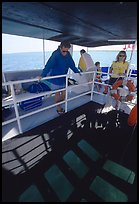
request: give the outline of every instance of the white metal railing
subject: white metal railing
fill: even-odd
[[[17,121],[18,126],[19,130],[19,133],[22,133],[21,121],[20,121],[21,119],[37,113],[45,110],[56,106],[59,104],[65,103],[65,112],[67,112],[67,102],[71,100],[67,98],[68,94],[68,77],[69,77],[72,75],[70,74],[66,75],[62,75],[49,77],[45,77],[40,80],[55,78],[66,77],[66,86],[65,88],[54,91],[40,92],[42,93],[34,94],[29,94],[29,96],[25,96],[27,95],[23,93],[23,94],[17,95],[15,94],[14,87],[15,84],[20,84],[30,82],[34,82],[39,80],[37,78],[21,80],[13,81],[6,82],[2,83],[2,86],[10,86],[11,94],[11,100],[9,101],[7,101],[3,99],[2,106],[5,107],[3,106],[13,105],[15,110],[15,118],[13,119],[11,119],[2,123],[2,125],[7,125],[7,124],[12,122]],[[39,108],[38,110],[33,111],[33,109],[31,113],[25,113],[25,114],[20,116],[19,113],[17,104],[22,101],[27,100],[38,97],[42,96],[47,95],[51,96],[53,94],[60,91],[64,91],[62,90],[66,90],[66,97],[64,101],[60,102],[54,104],[43,108]],[[87,93],[85,93],[73,98],[74,99],[78,97],[80,97],[87,94],[88,93],[90,93],[91,92],[87,92]],[[84,83],[87,84],[89,83]],[[20,96],[22,95],[22,97]],[[9,96],[8,98],[10,98]]]
[[[66,77],[66,86],[65,88],[53,91],[42,92],[37,94],[30,94],[30,92],[28,97],[27,94],[25,94],[16,95],[14,89],[14,85],[16,84],[20,84],[30,82],[34,82],[39,80],[37,78],[14,81],[4,82],[3,81],[2,86],[10,86],[11,92],[11,101],[8,102],[3,99],[2,106],[13,105],[15,110],[15,118],[9,120],[2,123],[2,127],[4,125],[6,125],[15,121],[17,121],[18,126],[19,130],[19,133],[22,133],[21,119],[45,110],[56,106],[60,104],[66,103],[65,104],[65,112],[69,111],[67,109],[68,102],[75,99],[91,93],[90,100],[91,102],[93,99],[93,93],[98,93],[96,94],[104,95],[103,93],[95,91],[94,89],[94,85],[96,84],[100,84],[104,86],[108,86],[111,87],[111,85],[105,84],[100,82],[96,82],[95,80],[96,76],[96,73],[100,73],[102,74],[106,72],[91,71],[87,72],[82,72],[81,75],[92,74],[93,77],[91,82],[83,83],[76,85],[76,87],[79,87],[83,85],[89,85],[89,83],[92,87],[90,90],[79,94],[76,96],[69,98],[68,97],[68,92],[69,88],[68,85],[68,78],[71,77],[71,74],[47,77],[42,78],[41,80],[48,79],[64,77]],[[40,108],[37,110],[31,110],[33,111],[29,113],[25,113],[24,115],[19,115],[18,104],[19,102],[46,95],[50,97],[51,95],[57,93],[55,92],[63,91],[61,90],[66,90],[66,93],[65,100],[48,106],[46,107]],[[110,74],[109,72],[109,75],[113,75],[115,74]],[[74,86],[71,87],[74,88]],[[75,73],[78,74],[80,73]]]

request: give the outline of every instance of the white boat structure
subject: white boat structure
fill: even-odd
[[[134,44],[129,65],[129,70],[127,74],[127,79],[132,79],[136,87],[134,98],[131,102],[121,102],[118,110],[114,109],[115,100],[108,95],[103,94],[105,83],[102,83],[102,88],[100,92],[97,92],[95,79],[96,71],[90,72],[85,72],[81,75],[70,73],[66,75],[66,96],[65,101],[59,102],[65,109],[65,114],[59,116],[56,111],[56,104],[54,102],[54,95],[56,91],[50,91],[34,94],[24,91],[17,93],[15,87],[38,81],[36,76],[40,75],[42,70],[14,71],[2,73],[2,87],[11,93],[7,96],[2,98],[2,107],[10,107],[13,113],[2,122],[2,157],[3,187],[2,198],[4,202],[68,202],[133,202],[137,201],[137,179],[136,124],[131,127],[127,122],[130,112],[137,103],[137,74],[132,72],[137,70],[137,67],[132,68],[132,56],[137,46],[137,19],[136,2],[70,2],[2,2],[2,33],[37,38],[44,40],[50,40],[60,42],[64,40],[68,40],[74,45],[86,46],[87,48],[111,45],[117,45]],[[42,105],[33,109],[25,111],[20,108],[20,103],[38,97],[42,97]],[[68,78],[73,78],[77,79],[78,85],[68,85]],[[88,83],[85,79],[87,74],[92,74],[92,81]],[[80,77],[83,79],[80,83]]]

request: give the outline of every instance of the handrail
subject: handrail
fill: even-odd
[[[15,109],[16,117],[15,117],[18,124],[19,131],[20,133],[24,132],[22,130],[20,119],[27,117],[31,115],[56,106],[59,104],[65,103],[65,110],[67,113],[67,103],[69,99],[67,99],[68,83],[68,77],[72,76],[70,75],[72,74],[66,74],[68,75],[64,75],[52,76],[44,77],[40,80],[48,79],[64,77],[66,77],[66,86],[65,88],[53,91],[48,91],[37,94],[33,94],[29,96],[25,97],[21,99],[18,99],[18,96],[22,97],[20,96],[22,95],[17,95],[16,97],[14,89],[14,84],[24,83],[38,81],[38,78],[29,79],[13,81],[5,82],[2,83],[2,86],[9,85],[11,89],[11,96],[13,100],[10,104],[13,104]],[[43,96],[47,94],[48,96],[48,94],[50,95],[60,91],[63,91],[61,90],[66,90],[66,99],[64,101],[60,102],[54,104],[38,110],[34,111],[30,112],[32,113],[27,113],[21,116],[19,116],[19,112],[17,107],[17,103],[22,102],[20,101],[31,99],[36,97]],[[8,121],[6,121],[6,123],[4,122],[1,124],[4,125],[8,124]],[[14,121],[16,120],[9,120],[9,124],[10,123]],[[9,104],[3,103],[3,107],[4,106]],[[88,74],[93,72],[87,72],[87,73]],[[85,73],[83,73],[83,74],[87,74]],[[78,74],[80,73],[75,73]],[[90,82],[86,83],[87,84]],[[86,95],[85,93],[84,95]]]
[[[25,96],[22,98],[18,98],[21,97],[21,93],[20,95],[15,95],[14,86],[14,84],[25,83],[29,82],[33,82],[38,81],[38,78],[28,79],[14,81],[4,82],[3,81],[2,86],[9,85],[11,89],[11,96],[13,100],[9,103],[12,104],[13,104],[15,111],[15,118],[3,122],[2,125],[5,125],[14,121],[17,121],[18,126],[19,130],[19,134],[23,132],[20,120],[31,115],[45,110],[56,106],[59,104],[61,104],[65,103],[65,112],[69,111],[67,109],[68,102],[75,99],[91,93],[90,100],[91,102],[93,99],[93,93],[98,93],[96,94],[104,95],[104,94],[94,91],[94,84],[101,84],[104,86],[109,86],[111,85],[100,83],[102,82],[97,82],[95,81],[96,73],[104,73],[106,72],[90,71],[88,72],[82,72],[81,75],[90,74],[92,74],[93,77],[91,82],[86,82],[76,85],[76,87],[79,87],[83,85],[91,84],[92,86],[93,87],[89,90],[91,91],[86,91],[75,96],[71,98],[68,98],[68,89],[69,91],[68,82],[68,77],[71,77],[72,75],[73,74],[61,75],[44,77],[40,80],[48,79],[64,77],[66,77],[66,86],[65,88],[53,91],[49,91],[43,92],[37,94],[33,94],[29,96]],[[65,100],[48,106],[43,108],[37,109],[39,110],[31,111],[30,113],[26,113],[23,115],[19,115],[19,111],[17,105],[19,102],[37,97],[42,96],[49,95],[49,97],[53,94],[62,90],[66,90],[66,95]],[[116,74],[108,73],[110,75],[114,75]],[[70,86],[70,88],[74,88],[74,86]],[[3,106],[7,105],[5,104],[7,103],[3,103]],[[74,75],[80,73],[73,73]],[[131,78],[133,77],[128,77]],[[125,77],[124,75],[123,77]],[[127,76],[126,78],[128,78]],[[132,102],[131,104],[133,104]]]

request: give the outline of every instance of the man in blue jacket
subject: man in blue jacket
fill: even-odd
[[[65,41],[63,41],[58,48],[58,49],[53,52],[50,58],[49,58],[41,75],[39,78],[40,80],[42,77],[51,76],[64,75],[68,73],[68,69],[71,68],[73,72],[78,73],[80,73],[80,70],[77,68],[76,67],[69,50],[71,46],[69,42]],[[55,90],[65,88],[66,81],[66,77],[62,77],[58,78],[50,79],[46,80],[49,81],[51,85],[51,90]],[[58,92],[55,93],[55,103],[65,100],[65,90]],[[57,105],[57,112],[60,114],[64,113],[64,111],[61,106],[62,105]],[[44,83],[44,80],[43,81]]]

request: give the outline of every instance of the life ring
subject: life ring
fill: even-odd
[[[130,126],[134,126],[137,122],[137,103],[132,109],[128,117],[128,125]]]
[[[119,86],[120,87],[122,85],[126,85],[128,88],[129,92],[134,92],[135,91],[135,87],[131,80],[128,80],[125,84],[125,80],[121,80],[123,79],[117,81],[112,85],[111,92],[111,96],[115,98],[116,100],[121,101],[121,97],[117,90]],[[126,103],[128,101],[132,101],[134,97],[133,95],[127,95],[125,98]]]

